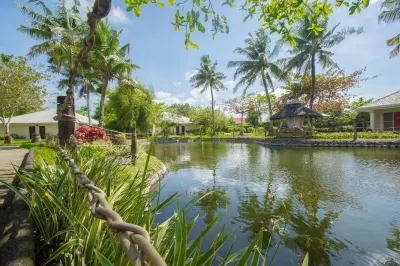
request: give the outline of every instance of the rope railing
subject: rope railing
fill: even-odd
[[[133,224],[124,222],[121,216],[116,212],[111,209],[105,195],[104,191],[94,185],[93,181],[89,179],[85,173],[81,171],[77,165],[60,146],[57,147],[63,158],[69,166],[72,173],[75,177],[79,186],[83,188],[87,189],[87,199],[89,203],[91,212],[94,217],[107,221],[107,226],[115,232],[116,232],[121,242],[126,254],[134,266],[148,265],[145,261],[146,256],[152,264],[156,266],[165,266],[167,265],[161,256],[151,243],[150,235],[143,227]]]

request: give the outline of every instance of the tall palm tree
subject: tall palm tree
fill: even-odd
[[[241,77],[239,81],[234,88],[235,93],[240,87],[244,87],[243,95],[246,93],[247,89],[255,83],[258,78],[261,78],[261,82],[264,88],[268,101],[269,115],[272,116],[272,107],[269,92],[270,87],[274,92],[274,87],[272,77],[280,78],[282,74],[282,71],[276,62],[272,61],[272,60],[279,52],[280,45],[276,45],[271,51],[271,40],[267,34],[262,30],[258,30],[254,38],[249,32],[248,37],[245,41],[246,47],[242,48],[238,47],[233,52],[245,57],[246,59],[242,61],[231,61],[228,63],[228,67],[237,67],[234,76],[235,81],[239,77]],[[269,130],[269,134],[273,134],[273,124],[270,122]]]
[[[66,8],[66,0],[60,0],[57,5],[54,12],[41,1],[35,1],[35,5],[41,9],[42,13],[24,4],[17,3],[21,11],[26,14],[31,18],[30,23],[30,27],[22,25],[17,30],[27,34],[33,38],[42,41],[39,44],[32,46],[28,54],[31,58],[41,54],[47,54],[49,63],[57,73],[64,72],[69,75],[74,67],[75,59],[80,47],[82,38],[87,31],[87,24],[83,22],[79,14],[79,10],[75,4],[72,8]],[[70,81],[68,85],[73,94],[73,83]]]
[[[295,36],[296,46],[289,51],[294,56],[288,60],[286,65],[285,76],[289,75],[293,70],[297,71],[297,74],[310,75],[312,80],[310,95],[310,108],[313,107],[315,87],[316,69],[316,61],[318,57],[318,62],[322,67],[324,69],[328,68],[339,69],[339,67],[332,58],[333,54],[329,49],[343,41],[347,35],[355,34],[359,34],[363,32],[362,28],[357,29],[351,28],[344,29],[338,32],[336,30],[339,24],[335,25],[332,29],[328,30],[328,21],[326,20],[319,21],[319,27],[324,29],[319,32],[314,32],[311,27],[312,23],[307,19],[298,22],[298,26],[295,32]]]
[[[134,65],[128,57],[129,53],[130,45],[128,44],[121,46],[119,41],[122,32],[111,28],[107,20],[99,22],[92,53],[91,51],[90,61],[95,70],[99,75],[101,79],[101,88],[100,111],[99,127],[102,127],[104,122],[104,105],[109,81],[116,79],[123,80],[130,75],[131,70],[139,67]]]
[[[208,55],[203,55],[201,58],[200,68],[196,68],[196,72],[190,79],[193,88],[202,88],[201,93],[203,93],[209,89],[211,94],[212,114],[212,135],[215,135],[215,129],[214,106],[214,91],[224,90],[226,88],[221,80],[225,79],[227,77],[222,73],[216,71],[217,61],[212,63]]]
[[[383,9],[382,13],[378,16],[379,21],[384,21],[382,22],[389,23],[400,22],[400,1],[398,0],[386,0],[382,2],[381,7]],[[397,57],[400,52],[400,33],[397,35],[387,40],[387,45],[390,46],[394,46],[394,48],[390,53],[390,58]]]

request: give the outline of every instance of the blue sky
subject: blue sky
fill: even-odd
[[[134,72],[134,76],[142,83],[152,85],[155,90],[157,99],[169,103],[187,102],[198,105],[210,105],[210,97],[208,93],[201,95],[199,89],[191,87],[187,79],[193,69],[199,65],[201,55],[209,54],[212,60],[218,60],[218,70],[227,76],[225,83],[228,90],[217,94],[217,102],[236,96],[232,91],[234,84],[233,76],[234,70],[226,67],[228,61],[239,59],[233,52],[236,47],[243,46],[243,42],[249,32],[253,32],[260,27],[260,23],[256,21],[241,22],[245,13],[237,9],[216,6],[217,11],[227,16],[231,32],[227,35],[219,33],[213,41],[210,32],[193,34],[192,39],[201,46],[199,50],[191,49],[185,52],[184,43],[184,32],[173,32],[173,27],[170,23],[174,17],[175,8],[167,6],[163,8],[148,5],[143,8],[141,17],[137,18],[131,13],[125,12],[124,0],[113,0],[113,7],[109,16],[110,23],[116,28],[123,30],[122,43],[131,43],[131,59],[142,68]],[[330,27],[340,22],[340,27],[363,26],[365,33],[357,36],[351,36],[332,50],[335,54],[334,59],[347,73],[367,67],[366,77],[378,75],[377,78],[362,83],[360,87],[350,90],[355,95],[370,98],[378,98],[399,90],[398,77],[400,66],[400,58],[390,59],[388,54],[390,50],[386,45],[385,40],[398,34],[398,24],[379,24],[377,19],[380,7],[380,1],[373,1],[372,5],[361,13],[349,17],[347,9],[336,9],[330,20]],[[26,17],[19,10],[14,2],[10,0],[3,0],[0,9],[0,24],[2,35],[0,42],[0,52],[17,55],[26,55],[30,47],[38,42],[28,36],[16,31],[19,25],[24,24]],[[55,81],[48,84],[48,91],[60,95],[65,92],[57,92]],[[31,61],[35,63],[45,63],[45,57],[41,56]],[[92,5],[93,0],[81,0],[82,6]],[[249,91],[262,91],[261,85],[257,84]],[[45,0],[51,7],[57,0]],[[82,98],[76,102],[81,106],[86,104]],[[288,55],[284,48],[279,57],[284,57]],[[273,40],[278,40],[279,35],[272,35]],[[28,0],[20,0],[25,4]],[[282,92],[278,88],[278,94]]]

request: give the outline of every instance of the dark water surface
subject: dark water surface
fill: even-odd
[[[225,225],[226,229],[234,228],[236,237],[235,250],[247,246],[254,236],[264,227],[264,249],[268,249],[270,259],[281,239],[278,233],[274,233],[269,249],[268,242],[273,225],[271,221],[282,217],[286,218],[288,231],[283,238],[272,265],[298,265],[309,251],[311,265],[400,265],[400,150],[349,148],[332,149],[284,148],[270,148],[255,144],[247,144],[223,142],[196,142],[189,143],[155,144],[154,155],[165,163],[169,171],[162,183],[165,186],[161,195],[163,199],[178,191],[181,207],[191,200],[200,198],[210,191],[214,191],[198,203],[189,213],[189,217],[200,215],[194,231],[199,231],[216,217],[221,216],[220,220],[203,244],[211,243],[218,231]],[[161,222],[172,215],[175,205],[168,207],[158,218]],[[229,251],[227,245],[217,254],[222,257]]]

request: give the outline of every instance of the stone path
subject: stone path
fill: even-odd
[[[18,147],[7,147],[2,146],[4,147],[0,147],[0,180],[9,183],[13,181],[15,174],[13,167],[13,163],[18,168],[21,164],[25,155],[28,151],[27,149],[23,149]],[[0,210],[3,209],[3,205],[4,199],[7,193],[8,193],[8,189],[4,185],[0,185]]]

